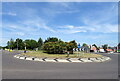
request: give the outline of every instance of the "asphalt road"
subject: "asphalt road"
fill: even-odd
[[[116,54],[102,54],[111,57],[111,59],[113,60],[102,63],[55,63],[39,62],[29,61],[17,59],[12,56],[18,53],[13,53],[5,52],[5,50],[2,54],[2,78],[5,79],[117,79],[118,77],[118,55]]]

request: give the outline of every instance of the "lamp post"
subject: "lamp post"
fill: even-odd
[[[26,43],[24,43],[25,47],[24,53],[26,53]]]

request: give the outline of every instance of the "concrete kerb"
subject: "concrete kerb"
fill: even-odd
[[[87,58],[81,58],[80,60],[84,62],[94,62],[92,61]]]
[[[18,55],[14,55],[15,59],[17,56]]]
[[[96,58],[90,58],[91,61],[96,62],[101,62],[101,60],[97,60]]]
[[[48,62],[55,62],[57,61],[52,58],[46,58],[45,61]]]
[[[24,56],[19,54],[20,55],[14,55],[15,58],[17,58],[25,60],[37,61],[44,62],[79,62],[83,63],[90,62],[102,62],[106,61],[111,60],[110,57],[107,57],[103,56],[105,57],[91,58],[46,58],[48,57],[42,58],[32,57],[28,56]]]
[[[58,62],[69,62],[71,61],[67,60],[67,58],[63,59],[57,59]]]
[[[26,57],[25,61],[26,60],[34,60],[36,58],[34,57]]]
[[[83,62],[79,60],[81,59],[77,58],[71,58],[68,60],[71,60],[71,62],[79,62]]]
[[[23,56],[20,56],[19,59],[25,59],[27,57]]]
[[[43,62],[43,59],[41,58],[35,58],[34,61],[39,61]]]
[[[18,56],[17,54],[16,58],[20,58],[19,54]]]

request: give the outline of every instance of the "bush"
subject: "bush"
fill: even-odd
[[[67,46],[66,44],[67,50],[68,52],[69,50],[70,54],[73,54],[73,48],[76,48],[77,47],[77,43],[73,40],[74,41],[66,42]]]
[[[63,54],[67,51],[69,51],[72,55],[73,53],[73,48],[76,48],[77,46],[77,44],[74,40],[69,42],[64,42],[60,40],[59,41],[53,42],[48,42],[44,43],[43,47],[42,47],[44,51],[45,52],[49,53],[52,54],[50,53],[55,54]]]
[[[45,52],[49,53],[52,54],[50,53],[55,54],[64,54],[65,52],[66,49],[67,51],[66,43],[62,41],[57,41],[59,42],[46,42],[43,46],[44,53]]]

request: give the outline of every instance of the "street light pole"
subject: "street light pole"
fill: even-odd
[[[25,44],[25,51],[26,49],[26,42]]]
[[[26,53],[26,43],[24,43],[25,45],[25,49],[24,53]]]

